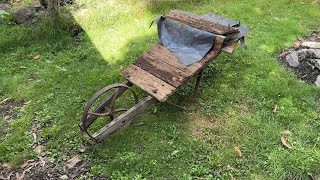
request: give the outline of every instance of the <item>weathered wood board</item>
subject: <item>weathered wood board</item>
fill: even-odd
[[[124,70],[121,74],[123,76],[129,81],[148,93],[159,101],[163,102],[189,79],[193,75],[200,72],[204,68],[219,55],[224,47],[224,43],[227,37],[219,34],[230,34],[239,32],[237,28],[228,27],[201,19],[200,16],[186,14],[179,11],[171,11],[164,16],[189,25],[196,28],[201,29],[218,34],[216,36],[213,48],[207,53],[203,59],[189,66],[184,65],[177,57],[161,44],[157,44],[138,58],[134,63]],[[233,43],[223,50],[231,53],[235,46]]]
[[[176,91],[176,87],[173,86],[169,84],[155,76],[139,67],[135,65],[131,64],[120,74],[124,77],[129,81],[136,85],[160,101],[163,102],[166,100],[169,95]]]
[[[220,35],[225,35],[234,34],[232,35],[239,33],[239,30],[236,28],[226,26],[216,23],[202,19],[201,16],[187,14],[180,11],[174,10],[173,10],[168,13],[164,15],[164,17],[173,19],[174,20],[178,21],[184,24],[186,24],[192,27],[214,33]]]
[[[238,41],[234,42],[234,43],[223,48],[222,47],[222,51],[230,54],[233,53],[233,52],[236,47],[238,43]]]
[[[180,86],[186,81],[189,76],[186,72],[168,64],[154,57],[147,53],[144,53],[143,55],[138,58],[134,64],[139,67],[152,74],[162,80],[175,87],[179,87]]]
[[[222,46],[223,46],[223,41],[224,43],[225,37],[223,36],[217,36],[215,40],[215,43],[213,49],[207,53],[205,57],[201,60],[187,67],[188,71],[192,74],[195,74],[199,72],[204,68],[220,54]]]

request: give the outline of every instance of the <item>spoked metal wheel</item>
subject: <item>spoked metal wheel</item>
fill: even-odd
[[[128,82],[124,84],[115,84],[104,87],[95,94],[92,97],[87,103],[84,110],[82,120],[79,125],[80,129],[80,136],[82,139],[90,144],[95,144],[98,140],[94,138],[94,133],[95,133],[101,130],[100,127],[105,125],[112,124],[113,120],[125,112],[134,105],[138,103],[138,98],[134,91],[129,87],[132,84]],[[127,126],[131,123],[132,119],[125,122],[124,121],[122,127]],[[94,125],[93,123],[96,121]],[[95,125],[96,123],[99,125]],[[116,131],[117,129],[113,130]]]

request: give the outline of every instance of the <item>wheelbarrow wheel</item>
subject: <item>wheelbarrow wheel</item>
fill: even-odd
[[[128,110],[128,108],[123,108],[119,107],[121,102],[118,100],[126,91],[130,93],[133,97],[133,102],[131,102],[132,107],[133,106],[138,103],[138,98],[136,93],[128,86],[132,84],[115,84],[107,86],[95,93],[87,103],[84,110],[81,123],[79,124],[80,130],[80,136],[82,139],[90,144],[94,144],[98,142],[91,134],[89,129],[98,118],[104,118],[107,120],[107,124],[111,122],[117,117]],[[123,126],[127,126],[132,122],[130,121]],[[127,100],[129,99],[128,96],[123,97]],[[127,106],[131,106],[128,103]],[[85,133],[87,136],[89,137],[85,137]]]

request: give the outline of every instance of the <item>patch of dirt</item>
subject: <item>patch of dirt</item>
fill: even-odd
[[[213,118],[204,116],[191,116],[192,120],[191,121],[190,128],[192,135],[198,138],[202,138],[205,135],[204,130],[207,129],[212,129],[216,127],[215,120]]]
[[[287,49],[282,51],[278,56],[278,57],[285,66],[293,70],[294,73],[302,80],[308,83],[313,83],[320,88],[320,32],[312,32],[309,36],[304,39],[300,39],[294,42],[293,46]]]
[[[94,176],[88,172],[89,168],[88,164],[84,162],[79,163],[71,169],[63,168],[59,168],[47,159],[44,159],[40,161],[29,160],[24,163],[17,169],[11,169],[8,165],[4,164],[0,165],[0,180],[13,179],[17,179],[21,180],[34,179],[48,180],[59,179],[106,179],[108,178],[102,177]]]
[[[8,99],[0,100],[0,119],[4,119],[10,122],[14,121],[14,120],[19,118],[19,113],[22,108],[26,105],[26,102],[22,100],[14,100],[7,98]]]

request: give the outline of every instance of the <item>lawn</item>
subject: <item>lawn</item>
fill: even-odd
[[[32,27],[24,26],[0,25],[0,103],[7,98],[26,103],[21,110],[14,111],[16,118],[12,121],[0,116],[0,164],[8,164],[13,168],[17,168],[28,159],[39,160],[34,148],[41,144],[43,148],[41,156],[50,158],[50,161],[60,167],[69,159],[86,147],[88,149],[80,156],[91,166],[87,176],[96,175],[112,178],[145,179],[309,179],[320,172],[320,89],[297,79],[293,73],[280,64],[276,56],[282,50],[292,45],[294,41],[320,29],[320,4],[316,1],[269,0],[239,1],[234,0],[220,1],[149,1],[145,0],[111,1],[79,0],[77,6],[61,10],[62,21],[57,24],[47,19]],[[239,48],[231,55],[223,54],[207,68],[201,86],[201,94],[195,103],[190,102],[190,97],[195,80],[194,78],[169,99],[173,102],[187,109],[183,110],[168,103],[158,103],[134,118],[133,125],[92,147],[85,146],[78,136],[78,126],[85,103],[96,91],[109,84],[123,82],[120,72],[135,60],[138,56],[158,42],[156,26],[149,28],[152,19],[172,9],[179,9],[198,14],[204,14],[211,12],[233,19],[239,20],[251,30],[246,40],[247,45],[244,51]],[[76,37],[72,37],[71,23],[79,25],[85,30]],[[280,137],[286,137],[291,148],[282,145]],[[141,100],[147,94],[134,87]],[[278,110],[273,114],[272,110],[276,105]]]

